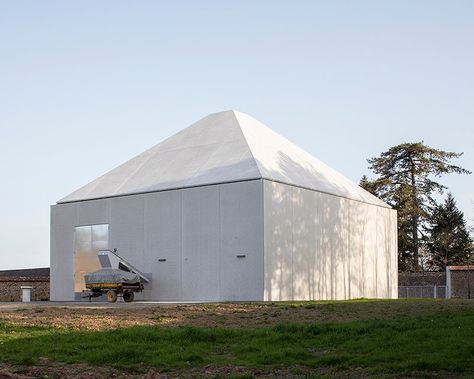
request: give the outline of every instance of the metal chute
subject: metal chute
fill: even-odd
[[[117,253],[117,248],[112,250],[99,250],[98,254],[98,258],[102,268],[113,268],[132,273],[137,274],[140,278],[142,282],[148,283],[151,281],[143,273],[119,255]]]

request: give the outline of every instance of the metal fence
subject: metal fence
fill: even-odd
[[[436,285],[432,286],[398,286],[398,297],[401,298],[446,298],[446,285]]]

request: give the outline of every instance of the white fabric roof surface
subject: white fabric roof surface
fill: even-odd
[[[225,111],[207,116],[195,123],[60,200],[57,203],[70,202],[188,187],[263,178],[385,207],[390,207],[385,203],[297,146],[290,142],[247,114],[235,111]]]

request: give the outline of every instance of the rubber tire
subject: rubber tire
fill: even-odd
[[[107,302],[111,303],[115,303],[116,302],[118,297],[117,292],[113,290],[109,290],[106,294],[107,300]]]
[[[123,300],[128,303],[133,301],[134,299],[134,292],[130,291],[124,291],[123,296]]]

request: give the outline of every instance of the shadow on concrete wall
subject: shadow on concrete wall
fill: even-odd
[[[364,297],[392,297],[393,254],[397,255],[391,240],[394,229],[390,227],[391,219],[391,210],[339,197],[274,182],[265,182],[265,247],[266,251],[265,262],[266,299],[271,300],[306,299],[344,299]],[[283,175],[288,171],[305,173],[312,168],[303,169],[287,156],[282,155],[280,169]]]

